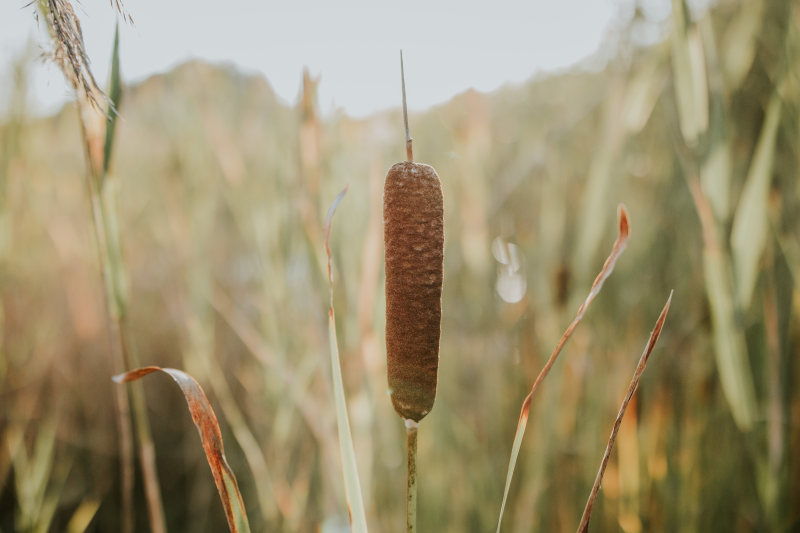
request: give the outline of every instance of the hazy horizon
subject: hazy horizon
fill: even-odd
[[[598,57],[611,32],[631,15],[631,2],[624,0],[589,2],[577,0],[556,4],[517,6],[511,1],[500,8],[449,2],[432,8],[418,2],[406,3],[404,9],[353,1],[333,9],[320,2],[274,7],[242,7],[244,3],[227,4],[224,12],[209,2],[164,4],[150,0],[125,4],[135,24],[121,24],[121,62],[124,81],[132,85],[193,59],[234,65],[241,72],[263,74],[281,100],[290,105],[297,101],[303,69],[308,68],[312,76],[321,78],[319,93],[320,110],[326,114],[338,108],[357,119],[399,105],[398,50],[404,49],[410,110],[422,110],[444,102],[469,89],[486,92],[581,64],[594,56],[601,67],[608,57]],[[21,1],[5,3],[0,20],[0,72],[7,77],[13,64],[29,46],[34,58],[46,50],[43,24],[35,20],[33,8]],[[78,5],[85,41],[95,76],[102,85],[107,77],[116,13],[109,5]],[[73,96],[56,67],[44,61],[32,61],[30,111],[40,115],[53,113]],[[654,8],[648,15],[657,20],[669,15],[669,5]],[[184,20],[185,26],[176,29],[175,20]],[[0,95],[0,110],[6,105],[4,95]],[[7,91],[7,82],[0,91]]]

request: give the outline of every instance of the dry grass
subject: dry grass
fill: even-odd
[[[594,481],[599,456],[643,336],[669,287],[676,290],[669,322],[659,342],[666,357],[653,357],[620,429],[592,515],[592,531],[790,531],[800,519],[792,504],[800,493],[798,366],[792,361],[800,339],[797,280],[800,197],[798,189],[798,9],[792,2],[723,3],[689,21],[681,39],[631,52],[600,73],[574,71],[485,95],[472,92],[413,118],[416,159],[431,163],[442,177],[447,247],[436,408],[428,414],[419,447],[419,528],[423,531],[485,531],[497,526],[497,508],[520,402],[584,298],[613,234],[613,205],[625,201],[637,233],[530,407],[527,434],[509,493],[502,531],[574,531]],[[126,239],[119,246],[130,286],[128,321],[140,354],[161,367],[183,367],[201,381],[218,412],[230,467],[237,473],[253,531],[301,531],[347,524],[329,361],[327,299],[321,203],[352,183],[330,239],[341,368],[367,521],[373,531],[395,531],[404,518],[403,433],[386,393],[381,255],[380,185],[388,168],[403,156],[399,111],[355,122],[341,115],[310,118],[276,100],[265,80],[193,62],[128,90],[113,156],[118,198],[116,220]],[[11,531],[37,516],[54,531],[81,524],[102,531],[119,528],[121,477],[108,349],[104,295],[85,186],[85,152],[74,107],[46,120],[22,116],[0,127],[2,206],[0,389],[0,528]],[[220,531],[227,521],[179,394],[148,384],[147,407],[151,412],[168,524],[172,530]],[[681,125],[675,53],[683,45],[695,58],[689,72],[707,71],[708,128]],[[755,248],[733,252],[732,231],[744,193],[767,221],[767,237]],[[732,342],[748,368],[742,372],[719,341]],[[144,511],[147,497],[137,482],[131,505]],[[781,101],[777,126],[766,120],[775,94]],[[761,165],[753,162],[773,160],[764,198]],[[741,275],[744,262],[756,264],[756,284]],[[715,256],[706,236],[709,226],[717,230]],[[146,530],[148,519],[137,514],[133,529]]]

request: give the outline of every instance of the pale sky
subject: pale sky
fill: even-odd
[[[388,2],[375,0],[313,0],[280,2],[233,0],[212,2],[207,0],[125,0],[125,6],[136,24],[121,26],[121,63],[123,77],[128,84],[166,70],[190,58],[232,62],[247,72],[262,72],[281,98],[292,105],[297,100],[303,66],[307,66],[313,75],[320,75],[319,102],[325,113],[338,106],[358,118],[380,109],[399,106],[399,48],[404,50],[409,107],[418,110],[438,104],[469,88],[490,92],[506,83],[520,83],[537,74],[573,66],[596,52],[615,21],[630,10],[631,0],[532,0],[528,1],[410,0]],[[30,0],[1,0],[0,5],[0,110],[6,107],[11,62],[31,42],[38,57],[46,38],[42,22],[37,26]],[[76,3],[94,73],[101,84],[107,77],[116,15],[108,0],[82,0]],[[33,110],[48,113],[72,96],[60,74],[53,66],[37,63],[33,70]]]

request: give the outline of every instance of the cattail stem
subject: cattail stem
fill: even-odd
[[[409,419],[405,420],[407,443],[407,488],[406,529],[407,533],[416,532],[417,500],[417,471],[416,467],[417,445],[418,423]]]

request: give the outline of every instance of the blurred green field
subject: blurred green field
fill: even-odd
[[[591,531],[800,531],[800,290],[800,4],[781,0],[722,1],[699,19],[677,9],[664,42],[637,48],[633,36],[646,21],[637,15],[620,34],[616,56],[601,73],[575,69],[486,94],[470,91],[410,119],[416,160],[434,165],[442,179],[445,202],[445,267],[439,391],[435,408],[420,426],[419,531],[494,531],[511,447],[522,399],[590,287],[616,235],[615,208],[624,202],[631,216],[631,243],[535,399],[506,510],[502,531],[568,531],[576,529],[619,404],[650,330],[671,289],[675,292],[666,326],[621,429],[592,520]],[[184,369],[201,382],[220,420],[228,459],[237,474],[253,531],[341,531],[348,525],[331,387],[327,332],[328,293],[322,227],[327,206],[347,183],[351,189],[339,207],[331,236],[339,343],[354,443],[371,531],[400,531],[405,515],[405,437],[386,391],[381,195],[385,172],[405,154],[400,109],[356,121],[340,113],[319,117],[314,80],[306,75],[296,107],[279,102],[266,80],[225,66],[192,62],[124,90],[111,165],[129,296],[129,331],[142,363]],[[52,117],[38,118],[27,102],[26,60],[0,79],[14,99],[0,137],[0,531],[117,531],[120,511],[119,449],[104,288],[94,239],[79,118],[72,104]],[[227,523],[181,392],[166,377],[144,380],[167,524],[171,531],[224,531]],[[149,530],[138,462],[135,488],[136,532]]]

